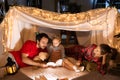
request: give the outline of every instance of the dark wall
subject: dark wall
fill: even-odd
[[[27,5],[27,0],[7,0],[9,5],[15,5],[13,4],[21,5],[25,5],[23,6]]]
[[[86,11],[92,9],[93,5],[93,1],[95,0],[69,0],[71,4],[72,3],[75,3],[79,6],[81,6],[81,11]],[[57,7],[56,5],[58,4],[56,2],[58,1],[54,0],[42,0],[42,8],[46,10],[55,11],[56,11]],[[27,6],[27,1],[29,0],[7,0],[9,5],[14,5],[14,4]],[[30,0],[28,1],[33,1],[31,0]],[[0,0],[1,1],[3,0]]]
[[[76,6],[81,6],[81,11],[85,11],[89,10],[93,8],[93,1],[95,0],[68,0],[71,2],[69,3],[74,3],[78,5]],[[45,9],[52,11],[56,11],[57,7],[56,8],[57,3],[56,2],[58,1],[54,0],[42,0],[42,8]]]
[[[81,5],[81,11],[86,11],[92,9],[93,5],[93,1],[95,0],[76,0],[77,4],[80,5]]]

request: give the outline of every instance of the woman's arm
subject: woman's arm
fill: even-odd
[[[104,65],[106,62],[106,56],[108,55],[104,54],[106,55],[103,55],[102,61],[102,65]]]
[[[102,58],[102,62],[99,63],[97,69],[98,67],[98,71],[103,75],[106,74],[107,70],[107,68],[106,59],[107,55],[103,55]]]

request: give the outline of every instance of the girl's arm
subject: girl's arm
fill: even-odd
[[[65,56],[65,51],[64,46],[61,45],[61,50],[62,58],[66,57]]]
[[[48,51],[48,53],[50,56],[53,50],[53,46],[52,45],[48,45],[47,49]]]

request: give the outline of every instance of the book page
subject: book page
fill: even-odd
[[[45,65],[55,67],[56,65],[57,64],[53,62],[49,62]]]

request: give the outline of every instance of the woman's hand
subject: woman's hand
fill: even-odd
[[[114,67],[116,67],[116,62],[115,64],[114,60],[110,60],[109,63],[108,69],[110,69]]]
[[[102,65],[104,65],[106,62],[106,58],[107,54],[103,55],[102,61]]]

